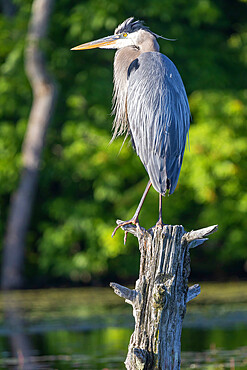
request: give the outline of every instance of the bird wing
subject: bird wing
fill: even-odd
[[[148,173],[153,186],[158,192],[164,195],[169,188],[169,193],[173,193],[177,184],[182,163],[184,151],[186,143],[186,139],[190,124],[190,111],[186,92],[181,78],[177,69],[171,60],[163,54],[156,52],[147,52],[142,54],[130,64],[128,71],[127,112],[130,129],[134,147]]]

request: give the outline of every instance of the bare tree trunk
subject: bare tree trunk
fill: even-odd
[[[162,227],[157,226],[141,233],[133,226],[128,225],[123,227],[126,231],[131,232],[138,237],[139,247],[141,253],[139,278],[136,282],[135,289],[132,290],[115,283],[110,284],[116,293],[133,306],[133,315],[135,319],[135,330],[131,337],[125,363],[127,370],[156,369],[163,370],[180,369],[181,341],[182,322],[186,312],[186,304],[200,293],[200,288],[198,284],[188,288],[188,279],[190,272],[190,260],[189,249],[201,244],[205,241],[205,237],[217,230],[217,225],[203,229],[186,233],[183,226],[174,226],[166,225]]]
[[[18,288],[23,284],[22,269],[24,260],[26,236],[30,221],[31,214],[37,183],[39,168],[43,149],[45,142],[45,137],[54,109],[54,105],[56,97],[56,85],[47,72],[44,57],[39,47],[40,40],[44,37],[47,31],[53,0],[33,0],[32,10],[27,37],[27,44],[25,52],[25,64],[26,72],[33,90],[33,101],[22,150],[22,160],[23,166],[19,186],[13,195],[11,201],[6,233],[4,243],[2,277],[2,288],[7,289]]]

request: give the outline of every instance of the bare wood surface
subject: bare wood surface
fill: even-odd
[[[19,288],[23,284],[22,272],[25,250],[26,235],[30,221],[31,214],[37,183],[39,168],[47,130],[53,113],[56,96],[56,87],[54,81],[48,73],[43,53],[40,48],[40,42],[45,36],[47,31],[52,8],[53,0],[34,0],[33,2],[27,38],[25,54],[25,66],[26,72],[33,90],[33,101],[27,127],[22,149],[22,168],[19,185],[11,200],[3,251],[2,286],[3,289]]]
[[[203,229],[186,233],[182,225],[172,225],[157,226],[147,231],[143,228],[141,232],[134,225],[127,225],[122,228],[138,237],[140,253],[141,252],[139,277],[133,290],[114,283],[110,284],[116,293],[133,306],[133,315],[135,319],[135,328],[130,340],[125,366],[128,370],[143,369],[180,369],[181,355],[181,339],[182,325],[186,310],[186,304],[200,293],[200,286],[196,284],[188,289],[188,279],[190,272],[190,248],[200,244],[208,239],[204,238],[218,229],[216,225]]]

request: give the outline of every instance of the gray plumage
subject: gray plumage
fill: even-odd
[[[118,136],[124,134],[131,135],[133,145],[144,166],[147,171],[153,187],[163,196],[167,190],[173,194],[177,184],[182,163],[188,130],[190,125],[190,110],[183,82],[175,66],[169,58],[159,52],[159,45],[156,38],[164,38],[154,33],[140,21],[135,21],[131,16],[116,28],[114,35],[80,45],[71,50],[82,50],[96,48],[117,49],[114,60],[113,113],[115,117],[113,125],[113,140]],[[132,221],[136,225],[141,204]],[[162,222],[162,203],[160,195],[160,225]],[[149,191],[150,183],[144,193]]]
[[[156,38],[160,36],[153,33],[139,21],[134,22],[133,18],[129,18],[116,28],[115,34],[126,32],[138,32],[138,45],[121,48],[117,50],[114,62],[114,78],[113,111],[115,115],[113,137],[114,138],[127,132],[131,135],[134,147],[143,164],[156,191],[164,195],[168,188],[170,194],[174,192],[178,181],[186,143],[186,139],[190,124],[190,110],[184,86],[178,70],[170,59],[159,52],[159,47]]]

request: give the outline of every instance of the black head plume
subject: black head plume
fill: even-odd
[[[124,32],[130,33],[138,31],[139,29],[143,29],[152,33],[149,29],[148,27],[144,26],[143,21],[139,21],[139,20],[134,21],[134,17],[130,17],[123,22],[116,28],[114,33],[117,34]]]
[[[174,39],[169,39],[162,36],[158,35],[150,30],[147,26],[145,26],[143,21],[137,20],[135,22],[134,17],[130,17],[120,24],[118,26],[115,30],[114,34],[120,34],[124,32],[129,33],[135,32],[141,29],[142,29],[150,33],[156,37],[157,38],[161,38],[170,41],[177,41]]]

